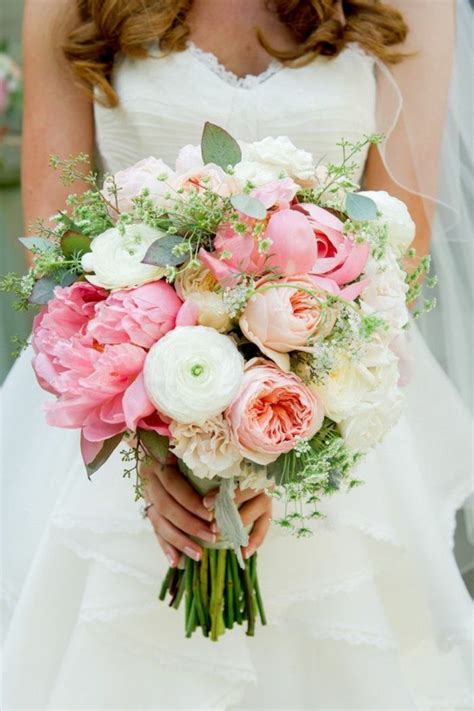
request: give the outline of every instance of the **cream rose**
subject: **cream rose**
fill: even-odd
[[[387,223],[390,243],[399,257],[403,255],[415,238],[416,227],[405,203],[389,194],[385,191],[362,191],[357,194],[372,198],[381,214],[381,220]]]
[[[146,359],[144,369],[145,388],[151,401],[159,411],[180,423],[188,424],[192,423],[199,424],[222,413],[237,395],[243,379],[244,360],[230,337],[218,333],[215,329],[202,326],[185,326],[176,328],[167,334],[151,348]]]
[[[404,396],[398,389],[394,389],[381,401],[360,403],[356,413],[351,417],[344,420],[339,424],[340,431],[348,448],[355,452],[365,453],[381,441],[387,432],[397,423],[403,408]]]
[[[165,268],[141,263],[151,244],[166,234],[143,223],[124,226],[124,235],[116,228],[112,228],[94,238],[91,244],[91,251],[82,257],[82,265],[85,272],[94,272],[86,275],[87,280],[97,286],[112,290],[135,287],[148,282],[158,280],[164,276],[166,272]]]
[[[112,177],[107,177],[104,182],[103,194],[114,206],[116,201],[119,212],[130,212],[133,208],[133,198],[137,198],[145,188],[148,190],[150,198],[156,203],[160,202],[169,188],[168,180],[173,177],[174,173],[166,163],[160,159],[149,157],[124,170],[118,172]],[[110,214],[114,217],[114,211],[109,209]],[[114,196],[114,187],[118,193]],[[161,179],[166,176],[165,180]]]
[[[212,478],[216,476],[225,477],[238,476],[240,472],[240,462],[242,457],[232,438],[230,427],[222,415],[218,415],[200,424],[183,424],[176,422],[170,423],[170,430],[172,435],[171,444],[171,451],[187,465],[195,475],[201,478]]]
[[[213,327],[222,334],[231,329],[231,320],[224,304],[223,295],[216,280],[209,270],[201,266],[187,268],[179,273],[175,281],[176,291],[181,298],[197,305],[198,309],[198,325]]]
[[[405,278],[405,274],[399,265],[394,253],[389,249],[382,261],[378,261],[371,257],[368,261],[364,270],[364,276],[369,277],[369,283],[361,294],[361,308],[364,313],[370,314],[375,312],[384,319],[391,329],[386,333],[388,341],[401,331],[410,318],[406,302],[406,295],[408,288]]]

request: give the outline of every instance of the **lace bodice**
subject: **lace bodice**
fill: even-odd
[[[209,120],[227,129],[237,138],[246,141],[260,140],[268,135],[288,135],[297,146],[310,151],[322,162],[337,160],[340,156],[336,143],[342,138],[354,141],[375,129],[376,82],[373,59],[352,43],[336,58],[319,57],[306,66],[292,68],[274,60],[263,73],[240,78],[222,66],[214,55],[203,51],[190,42],[186,50],[165,56],[155,48],[146,60],[118,56],[113,74],[113,83],[119,97],[119,105],[111,110],[96,103],[95,110],[97,148],[105,170],[115,172],[150,155],[161,158],[172,165],[181,146],[190,143],[198,145],[204,122]],[[361,156],[361,173],[366,156]]]

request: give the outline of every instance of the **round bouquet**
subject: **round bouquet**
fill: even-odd
[[[198,562],[185,557],[180,567],[170,569],[159,596],[176,608],[185,597],[185,630],[189,637],[197,627],[214,640],[227,628],[246,622],[248,634],[253,634],[257,616],[266,622],[254,555],[244,561],[241,550],[249,540],[233,498],[236,486],[265,489],[286,501],[286,514],[275,523],[299,536],[309,535],[322,497],[358,483],[354,471],[357,462],[395,424],[402,408],[407,361],[404,339],[409,320],[407,304],[418,298],[422,274],[428,270],[428,259],[423,259],[410,275],[401,264],[416,230],[405,205],[385,192],[363,193],[352,180],[355,154],[382,137],[373,135],[354,145],[342,140],[343,161],[338,165],[319,166],[311,155],[295,147],[286,137],[268,138],[253,144],[241,144],[216,125],[205,124],[200,147],[184,146],[173,169],[152,157],[99,182],[95,174],[84,175],[85,155],[66,161],[52,158],[54,167],[62,167],[65,180],[86,179],[91,189],[68,199],[70,211],[56,214],[53,226],[39,223],[37,236],[21,239],[33,255],[33,265],[27,276],[6,275],[1,284],[19,295],[19,306],[41,305],[33,330],[34,366],[39,384],[57,398],[45,408],[50,425],[80,429],[82,453],[89,476],[98,470],[125,437],[129,445],[124,457],[137,469],[142,460],[175,456],[183,473],[202,494],[217,487],[215,516],[220,538],[215,545],[203,542],[204,555]],[[137,473],[136,492],[140,496],[142,484]]]

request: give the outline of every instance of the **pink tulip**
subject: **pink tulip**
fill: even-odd
[[[338,218],[328,211],[313,204],[298,204],[296,209],[306,215],[316,237],[317,243],[317,257],[314,261],[310,272],[315,275],[330,279],[340,286],[350,283],[359,277],[363,271],[369,255],[369,246],[368,242],[356,243],[351,236],[343,234],[343,224]]]
[[[274,364],[263,359],[256,358],[248,362],[245,369],[244,378],[240,391],[225,413],[231,428],[233,436],[243,456],[259,464],[268,464],[276,460],[280,454],[292,450],[298,438],[309,439],[321,428],[324,416],[322,405],[316,395],[293,373],[284,373]]]
[[[317,246],[311,224],[305,215],[296,210],[284,209],[274,213],[270,219],[264,236],[272,242],[269,251],[268,266],[273,268],[280,274],[287,276],[308,273],[314,265],[318,255]]]
[[[96,310],[95,316],[88,325],[87,332],[100,343],[107,344],[132,343],[148,349],[169,331],[175,327],[182,303],[172,286],[163,280],[148,283],[134,289],[117,291],[110,293],[106,300],[99,304]]]

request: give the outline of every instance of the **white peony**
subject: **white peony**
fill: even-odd
[[[144,368],[145,387],[151,401],[159,411],[180,423],[192,423],[201,424],[206,420],[222,413],[237,395],[243,379],[244,360],[231,338],[221,334],[212,328],[201,326],[176,327],[153,346],[147,356]]]
[[[387,335],[388,341],[398,334],[409,320],[409,314],[406,302],[406,295],[408,288],[405,278],[405,273],[401,268],[392,250],[388,249],[384,259],[380,261],[370,257],[364,270],[364,275],[370,278],[368,286],[362,291],[360,305],[363,312],[370,315],[375,312],[385,320],[390,329]]]
[[[388,431],[398,422],[403,406],[404,396],[399,389],[393,389],[383,400],[372,402],[362,402],[353,416],[342,421],[338,426],[348,448],[352,451],[364,453],[379,443]]]
[[[315,383],[310,386],[322,401],[326,415],[331,419],[338,423],[355,415],[361,406],[366,404],[383,402],[389,393],[396,389],[399,377],[398,360],[395,354],[378,339],[365,345],[363,352],[352,357],[344,351],[340,350],[337,356],[336,365],[328,374],[321,383]]]
[[[362,191],[358,193],[372,199],[375,203],[378,209],[382,214],[381,221],[388,223],[388,231],[390,243],[399,257],[403,255],[415,238],[416,227],[405,203],[389,194],[385,191]]]
[[[296,147],[287,136],[281,136],[276,138],[268,137],[258,142],[242,145],[242,161],[235,166],[234,173],[235,177],[244,183],[250,181],[257,187],[283,176],[292,178],[299,184],[305,186],[312,186],[317,182],[314,161],[311,154]]]
[[[94,272],[94,274],[86,274],[87,280],[94,285],[111,290],[129,288],[162,278],[166,272],[165,268],[141,263],[151,244],[166,234],[145,224],[139,224],[125,225],[125,233],[121,234],[118,228],[111,228],[94,239],[91,244],[91,251],[82,256],[82,266],[85,272]]]
[[[172,435],[171,446],[171,451],[187,465],[198,478],[211,478],[215,476],[226,477],[238,476],[240,472],[240,464],[242,457],[232,438],[230,426],[222,415],[218,415],[200,424],[171,422],[170,429]]]

